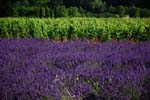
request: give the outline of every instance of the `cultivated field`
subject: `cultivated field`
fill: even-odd
[[[104,41],[113,39],[116,40],[130,40],[141,41],[150,40],[150,19],[148,18],[142,18],[144,19],[136,18],[98,18],[70,18],[66,18],[50,19],[46,18],[41,19],[37,18],[0,18],[0,37],[3,38],[48,38],[51,40],[63,41],[64,40],[76,40],[80,39],[89,40]]]
[[[140,19],[120,18],[116,19],[112,18],[104,18],[100,19],[94,18],[68,18],[50,19],[46,18],[42,19],[36,18],[0,18],[0,100],[149,100],[150,88],[149,83],[150,85],[150,19]]]

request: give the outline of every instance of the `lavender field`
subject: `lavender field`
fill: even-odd
[[[55,42],[51,42],[47,40],[35,39],[0,39],[0,100],[149,100],[150,88],[149,83],[150,85],[150,41],[142,42],[117,41],[101,42],[77,41],[60,42],[60,43]]]

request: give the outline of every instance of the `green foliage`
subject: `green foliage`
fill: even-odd
[[[77,7],[70,7],[69,10],[69,16],[72,17],[79,17],[80,15],[79,11]]]
[[[116,12],[116,8],[112,6],[109,6],[107,10],[109,11],[107,12],[114,13]]]
[[[84,17],[113,17],[113,14],[118,15],[121,17],[124,17],[125,15],[129,15],[132,17],[150,17],[150,9],[148,4],[150,3],[148,0],[105,0],[0,0],[0,17],[41,17],[39,18],[46,17],[79,17],[77,16]],[[133,6],[134,4],[134,8]]]
[[[95,12],[100,13],[100,12],[104,12],[106,6],[105,2],[104,2],[101,0],[93,0],[93,2],[92,0],[90,4],[89,4],[91,9]]]
[[[39,100],[55,100],[57,99],[52,96],[44,96]]]
[[[10,14],[11,16],[16,17],[18,16],[18,12],[16,8],[12,8],[12,10]]]
[[[150,17],[150,10],[145,8],[140,10],[141,16],[142,17]]]
[[[131,7],[133,8],[130,8],[129,12],[130,10],[130,16],[133,17],[140,17],[140,9],[135,7]]]
[[[121,16],[119,17],[124,17],[125,15],[125,8],[122,6],[118,6],[116,10],[116,12]]]
[[[40,7],[40,18],[45,17],[46,17],[46,9],[44,7]]]
[[[137,19],[125,18],[107,18],[109,19],[101,18],[59,18],[55,19],[45,18],[40,19],[38,18],[0,18],[0,38],[27,38],[25,37],[34,38],[48,38],[51,40],[61,41],[66,40],[76,40],[80,39],[97,40],[104,41],[112,39],[119,40],[130,40],[141,41],[150,40],[150,19],[146,18],[141,19],[135,18]]]
[[[55,17],[67,17],[68,15],[68,9],[64,6],[57,6],[55,9]]]

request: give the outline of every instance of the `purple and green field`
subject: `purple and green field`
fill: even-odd
[[[150,100],[150,18],[55,18],[0,18],[0,100]]]
[[[117,41],[98,42],[80,41],[72,41],[62,42],[58,43],[47,40],[35,39],[0,39],[0,100],[149,100],[150,88],[150,41],[141,42]]]

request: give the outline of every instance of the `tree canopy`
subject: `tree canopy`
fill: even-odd
[[[0,0],[0,17],[43,17],[105,17],[109,16],[107,17],[117,16],[115,15],[122,17],[126,15],[128,15],[132,17],[149,17],[150,15],[150,0]]]

